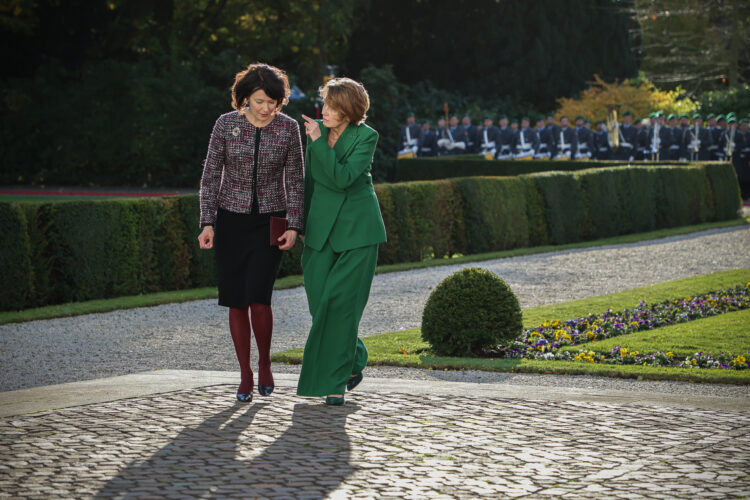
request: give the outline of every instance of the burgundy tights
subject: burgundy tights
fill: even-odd
[[[254,303],[248,307],[242,308],[229,308],[229,324],[231,334],[240,366],[241,374],[241,382],[237,393],[248,393],[253,392],[254,382],[250,359],[251,347],[251,320],[259,355],[259,385],[273,385],[274,383],[271,371],[270,352],[273,322],[273,313],[270,305]]]

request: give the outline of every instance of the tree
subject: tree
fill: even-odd
[[[673,88],[679,85],[685,87],[692,96],[702,91],[737,85],[750,81],[750,4],[745,0],[637,0],[632,14],[639,21],[642,41],[641,48],[643,62],[641,68],[649,79],[661,87]]]
[[[412,85],[423,80],[430,80],[439,88],[484,97],[495,96],[531,104],[540,109],[553,109],[556,97],[576,95],[595,72],[607,80],[636,76],[637,60],[632,52],[631,19],[622,9],[632,3],[612,0],[540,0],[532,2],[520,0],[424,0],[405,2],[399,0],[364,1],[355,12],[355,28],[351,35],[350,49],[343,66],[349,74],[357,74],[365,66],[391,64],[399,81]]]

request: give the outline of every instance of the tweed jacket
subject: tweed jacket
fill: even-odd
[[[217,119],[211,135],[200,187],[200,226],[214,225],[218,207],[237,213],[250,213],[253,201],[253,176],[256,128],[242,115],[234,111],[222,115]],[[282,113],[278,113],[270,123],[261,129],[257,177],[258,185],[257,189],[259,213],[264,214],[282,211],[287,211],[288,228],[303,232],[304,180],[304,166],[300,133],[297,121]]]

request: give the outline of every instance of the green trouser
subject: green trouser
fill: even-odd
[[[302,256],[302,263],[305,288],[312,320],[312,325],[305,347],[302,366],[296,394],[304,396],[322,396],[334,394],[344,394],[346,384],[350,376],[363,371],[367,361],[367,349],[358,336],[359,323],[368,300],[377,260],[378,244],[336,253],[327,242],[320,252],[305,246]]]

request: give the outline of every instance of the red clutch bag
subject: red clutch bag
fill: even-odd
[[[278,240],[287,230],[287,218],[282,218],[270,216],[270,246],[277,246],[280,244]]]

